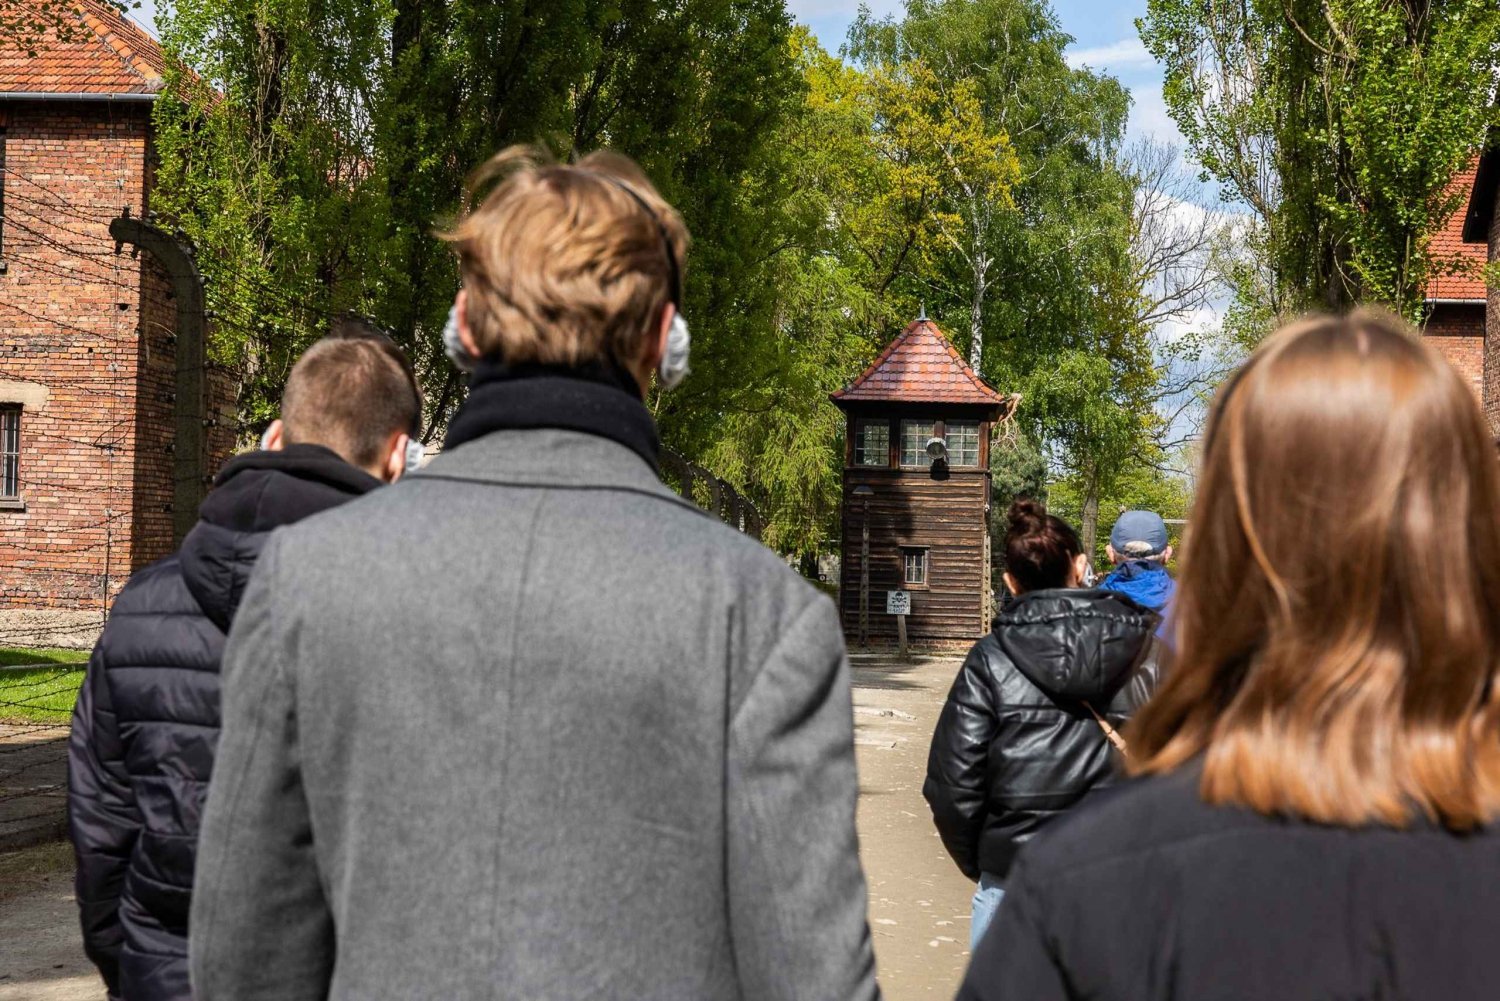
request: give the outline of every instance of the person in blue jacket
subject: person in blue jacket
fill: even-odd
[[[1150,609],[1161,612],[1170,600],[1175,589],[1175,582],[1165,567],[1173,553],[1165,523],[1158,513],[1141,510],[1124,511],[1114,525],[1106,549],[1115,569],[1100,582],[1100,588],[1124,594]]]

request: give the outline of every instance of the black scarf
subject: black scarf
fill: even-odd
[[[612,362],[594,362],[575,367],[537,364],[507,365],[494,357],[481,360],[471,375],[469,395],[451,420],[444,444],[445,451],[499,430],[556,428],[596,435],[618,442],[640,455],[655,470],[659,470],[660,440],[653,419],[643,403],[637,381],[621,366]]]

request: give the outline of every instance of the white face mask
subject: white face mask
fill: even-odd
[[[404,475],[414,472],[419,469],[425,456],[425,446],[420,441],[409,440],[405,450],[402,473]]]
[[[658,367],[658,374],[662,387],[667,390],[675,389],[690,372],[689,363],[691,340],[687,324],[681,313],[675,313],[670,325],[664,351]]]
[[[458,305],[456,301],[450,309],[443,332],[443,342],[446,355],[459,371],[468,373],[473,371],[478,361],[463,343],[458,321]]]

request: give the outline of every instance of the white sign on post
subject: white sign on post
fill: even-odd
[[[887,614],[896,615],[909,615],[911,608],[911,597],[909,591],[899,590],[887,591]]]

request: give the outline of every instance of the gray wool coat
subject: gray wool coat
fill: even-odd
[[[855,829],[856,783],[848,664],[833,605],[767,550],[676,497],[637,454],[605,438],[557,429],[496,432],[436,458],[420,475],[272,535],[245,597],[224,658],[223,730],[201,834],[190,941],[192,979],[199,1001],[338,999],[865,999],[878,997]]]

